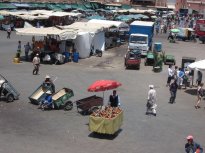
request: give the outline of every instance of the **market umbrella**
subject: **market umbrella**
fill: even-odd
[[[97,81],[92,84],[91,84],[87,90],[90,92],[99,92],[103,91],[103,101],[104,99],[104,91],[109,90],[115,89],[116,88],[122,85],[121,83],[114,80],[99,80]]]
[[[171,32],[175,33],[179,33],[181,31],[178,29],[171,29]]]

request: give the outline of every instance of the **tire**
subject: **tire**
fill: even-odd
[[[91,114],[100,108],[98,106],[94,106],[89,109],[89,114]]]
[[[64,105],[64,109],[65,111],[69,111],[73,109],[73,102],[71,101],[67,101]]]
[[[102,57],[102,52],[101,52],[97,54],[98,57]]]
[[[137,70],[140,70],[140,65],[138,65],[137,68]]]
[[[7,102],[13,102],[14,100],[14,95],[10,93],[6,95],[6,98]]]

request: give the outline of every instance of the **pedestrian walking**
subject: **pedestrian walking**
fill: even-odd
[[[25,60],[28,61],[29,59],[29,51],[31,50],[31,46],[30,45],[28,41],[26,45],[24,45],[25,51]]]
[[[7,39],[10,39],[11,32],[11,28],[9,26],[7,29]]]
[[[171,83],[170,88],[170,92],[171,96],[169,102],[170,103],[172,104],[175,103],[176,95],[178,87],[177,80],[173,80],[175,81]]]
[[[180,90],[183,84],[183,79],[185,74],[182,69],[183,68],[179,68],[178,72],[177,73],[177,79],[178,87]]]
[[[197,86],[199,86],[201,84],[202,80],[202,73],[203,72],[199,71],[197,73],[197,80],[196,78]]]
[[[203,85],[205,84],[201,83],[198,87],[197,92],[197,104],[195,106],[196,109],[200,108],[199,103],[200,105],[200,103],[202,99],[204,90],[203,92]]]
[[[21,52],[21,41],[18,41],[18,46],[17,51]]]
[[[168,71],[168,75],[167,84],[166,86],[170,86],[170,83],[173,78],[173,74],[172,65],[169,65]]]
[[[178,66],[175,66],[174,70],[173,71],[173,75],[174,73],[173,78],[176,79],[177,79]]]
[[[149,85],[148,97],[146,106],[147,108],[146,115],[152,114],[152,115],[156,116],[156,106],[157,108],[156,99],[156,90],[154,89],[154,85]]]
[[[33,75],[37,75],[39,71],[40,63],[40,61],[39,54],[35,54],[37,55],[33,58],[33,63],[34,67],[33,71]]]
[[[188,68],[185,68],[184,74],[185,73],[183,80],[183,83],[186,90],[187,86],[190,86],[190,72]]]
[[[193,137],[194,136],[191,135],[187,136],[186,140],[187,138],[187,143],[185,145],[185,152],[188,153],[203,153],[203,148],[199,145],[201,144],[196,143],[193,139]]]

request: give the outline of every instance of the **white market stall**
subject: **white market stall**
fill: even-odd
[[[129,31],[129,25],[127,23],[119,21],[104,20],[91,19],[93,20],[89,20],[88,23],[100,24],[101,25],[104,27],[110,27],[114,26],[118,28],[118,30],[123,29],[128,29]]]
[[[122,41],[126,41],[126,37],[129,31],[129,25],[127,23],[119,21],[103,20],[99,20],[93,19],[88,21],[89,25],[91,23],[96,25],[100,25],[107,29],[105,33],[105,42],[106,46],[105,44],[106,49],[112,47],[119,46]]]
[[[193,70],[196,70],[205,71],[205,60],[199,60],[201,61],[197,61],[188,65],[188,69],[189,68]]]
[[[64,57],[68,52],[68,50],[66,50],[66,42],[67,40],[76,39],[77,33],[78,32],[74,29],[65,29],[63,30],[59,28],[55,27],[42,28],[28,27],[29,28],[24,28],[16,29],[16,34],[19,35],[32,36],[42,36],[43,38],[43,40],[37,41],[36,42],[35,37],[32,38],[32,41],[33,51],[31,55],[31,60],[35,54],[39,52],[41,59],[42,57],[42,61],[47,62],[54,63],[59,62],[57,63],[63,64],[65,61]],[[68,61],[68,59],[65,60]],[[47,57],[49,56],[50,58]]]
[[[14,29],[16,30],[16,34],[19,35],[36,36],[47,36],[49,35],[58,36],[60,40],[75,39],[77,34],[76,30],[70,29],[62,30],[55,27],[51,27],[41,28],[32,27],[30,28],[24,28]]]
[[[90,56],[90,54],[91,50],[95,51],[97,49],[104,51],[105,49],[105,35],[104,31],[103,26],[90,23],[82,22],[76,22],[68,26],[62,26],[63,29],[74,29],[78,30],[77,38],[72,41],[75,43],[75,48],[79,53],[79,57],[82,58],[86,58]]]

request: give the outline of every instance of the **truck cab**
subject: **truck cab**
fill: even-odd
[[[141,55],[146,56],[149,49],[148,40],[148,35],[142,34],[131,34],[129,40],[129,47],[127,48],[131,49],[135,49],[137,48],[141,51]]]
[[[154,33],[154,22],[140,21],[135,21],[130,24],[130,28],[129,35],[130,33],[129,39],[128,48],[132,49],[136,49],[137,48],[141,50],[141,55],[146,56],[148,51],[152,49],[152,40]]]

